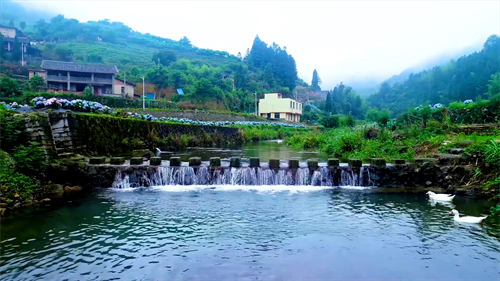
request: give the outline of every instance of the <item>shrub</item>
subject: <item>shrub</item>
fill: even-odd
[[[34,193],[41,188],[40,183],[36,178],[25,175],[16,171],[16,164],[12,157],[7,153],[3,151],[0,151],[0,189],[4,198],[6,203],[9,203],[18,198],[22,200],[31,200]]]
[[[11,78],[5,75],[0,79],[0,93],[2,97],[6,97],[19,96],[21,93],[17,80]]]
[[[355,120],[353,116],[349,114],[350,115],[343,116],[339,118],[339,122],[340,126],[345,127],[354,127],[355,123]]]
[[[338,128],[340,123],[339,120],[339,116],[337,115],[331,115],[321,119],[321,125],[322,125],[326,128]]]
[[[25,123],[23,116],[17,115],[16,117],[13,112],[0,108],[0,142],[2,150],[9,152],[16,146],[22,144],[26,144],[28,140],[28,134],[26,130]]]
[[[24,174],[36,176],[44,172],[46,167],[46,163],[45,154],[43,149],[38,143],[33,142],[30,147],[26,147],[21,145],[13,149],[12,157],[16,163],[16,170]]]
[[[380,130],[378,127],[374,126],[368,126],[364,128],[363,135],[365,139],[371,140],[376,139],[378,138],[380,134]]]

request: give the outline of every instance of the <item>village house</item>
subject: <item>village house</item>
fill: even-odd
[[[300,117],[302,114],[302,103],[299,103],[293,99],[287,98],[282,98],[282,93],[270,93],[264,95],[264,99],[259,99],[259,116],[264,117],[268,119],[275,120],[280,120],[294,122],[300,122]]]
[[[17,28],[0,25],[0,34],[2,35],[2,39],[3,45],[0,47],[8,53],[14,51],[16,38],[19,44],[19,47],[24,55],[24,59],[23,63],[26,64],[26,60],[33,56],[41,56],[41,51],[35,48],[31,47],[30,38],[26,36],[20,31]]]
[[[133,97],[135,84],[115,78],[115,75],[119,72],[117,66],[94,64],[82,64],[70,62],[43,60],[41,65],[41,69],[29,69],[29,76],[30,78],[36,75],[43,77],[47,84],[47,91],[65,92],[82,93],[87,86],[92,87],[94,95],[100,95],[122,97]]]

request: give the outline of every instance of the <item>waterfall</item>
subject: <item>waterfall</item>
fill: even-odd
[[[126,173],[125,170],[119,170],[115,176],[115,180],[112,186],[114,188],[126,188],[146,186],[193,185],[267,186],[272,185],[295,186],[366,186],[370,183],[368,171],[363,167],[359,169],[353,169],[349,167],[339,167],[332,169],[323,165],[316,170],[311,170],[306,167],[301,167],[297,169],[282,169],[276,170],[265,168],[252,168],[248,167],[234,168],[217,168],[213,169],[205,166],[194,167],[184,166],[177,167],[165,166],[161,166],[150,170],[135,170],[130,173]]]

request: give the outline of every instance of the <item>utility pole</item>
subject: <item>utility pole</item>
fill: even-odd
[[[24,43],[21,43],[21,47],[22,59],[21,65],[24,66]]]
[[[124,72],[124,97],[128,96],[127,95],[126,79],[126,72]]]
[[[146,77],[142,76],[143,84],[143,111],[145,111],[145,78]]]

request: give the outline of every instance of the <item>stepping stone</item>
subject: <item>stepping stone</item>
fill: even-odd
[[[125,161],[124,157],[112,157],[110,160],[110,164],[117,165],[122,165],[126,162]]]
[[[308,159],[307,161],[307,165],[309,169],[318,169],[319,165],[318,164],[318,160],[316,159]]]
[[[221,167],[221,161],[220,157],[212,157],[209,159],[210,167],[215,168]]]
[[[171,157],[170,160],[170,166],[181,166],[181,162],[180,157]]]
[[[401,159],[394,159],[392,160],[395,165],[401,165],[405,164],[405,160]]]
[[[370,161],[371,165],[379,167],[384,167],[386,166],[386,162],[385,159],[381,158],[371,158],[371,163]]]
[[[260,167],[260,158],[256,157],[251,157],[249,160],[249,167],[253,168],[258,167]]]
[[[356,168],[362,167],[362,160],[358,159],[348,159],[349,166],[354,167],[358,167]]]
[[[234,167],[237,168],[241,167],[241,158],[239,157],[234,157],[230,158],[230,167]]]
[[[161,165],[161,159],[162,161],[161,157],[151,157],[150,161],[150,165],[157,166]]]
[[[289,169],[298,169],[299,167],[299,159],[289,159],[288,163],[289,165]]]
[[[280,167],[280,160],[278,159],[270,159],[269,162],[269,168],[272,169],[279,169]]]
[[[328,167],[338,167],[340,163],[340,160],[336,158],[332,158],[327,160]]]
[[[91,157],[93,158],[89,158],[89,164],[104,164],[105,162],[105,157]]]
[[[448,150],[450,154],[461,154],[465,152],[465,149],[459,148],[451,148]]]
[[[188,161],[189,161],[189,166],[200,166],[201,164],[201,158],[199,157],[190,157]]]
[[[132,157],[130,160],[130,164],[133,165],[139,165],[143,164],[143,157]]]

